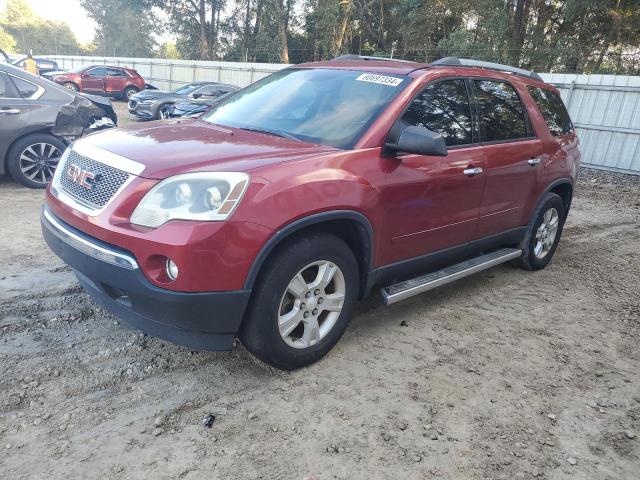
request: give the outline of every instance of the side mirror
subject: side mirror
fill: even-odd
[[[432,156],[447,156],[448,153],[445,141],[441,134],[429,130],[423,127],[410,125],[403,128],[396,143],[387,143],[385,146],[396,153],[403,152],[414,154]]]
[[[191,98],[198,99],[202,97],[202,93],[195,93],[191,96],[193,97]]]

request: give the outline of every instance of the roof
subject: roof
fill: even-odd
[[[431,70],[448,68],[453,69],[469,69],[490,71],[510,75],[515,75],[520,78],[544,83],[544,81],[537,73],[506,65],[452,57],[448,57],[435,61],[431,64],[394,59],[353,55],[344,55],[329,61],[305,63],[295,66],[301,68],[324,68],[348,70],[361,70],[376,73],[406,75],[419,70]]]
[[[299,64],[294,67],[299,68],[326,68],[342,70],[362,70],[377,73],[382,73],[404,75],[408,74],[416,70],[422,69],[430,67],[430,64],[425,64],[400,60],[354,59],[348,59],[337,61],[335,59],[330,61],[314,62]]]

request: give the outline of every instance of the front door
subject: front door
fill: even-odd
[[[388,264],[431,253],[457,247],[461,253],[476,231],[484,182],[485,158],[483,148],[475,143],[467,84],[464,79],[444,79],[430,84],[416,96],[402,117],[402,122],[408,125],[417,125],[442,134],[448,147],[448,155],[443,157],[407,154],[385,159],[386,183],[381,197],[384,211],[384,240],[387,244],[380,263]]]
[[[537,178],[537,164],[542,161],[543,148],[541,140],[535,137],[517,90],[508,82],[490,79],[475,79],[472,81],[480,130],[480,135],[486,159],[486,185],[482,201],[478,229],[474,238],[478,239],[502,233],[527,224],[525,208],[536,186]]]
[[[88,70],[82,73],[82,91],[87,93],[100,94],[105,94],[105,84],[106,68],[102,67],[96,67]]]

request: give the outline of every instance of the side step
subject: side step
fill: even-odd
[[[522,249],[505,248],[489,253],[485,254],[440,270],[392,285],[385,287],[381,290],[384,304],[389,305],[457,280],[522,256]]]

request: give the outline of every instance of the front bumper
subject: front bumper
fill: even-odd
[[[156,113],[153,107],[153,104],[140,103],[134,100],[130,100],[128,103],[128,112],[132,115],[138,118],[147,120],[151,120],[156,119]]]
[[[41,215],[41,225],[44,238],[51,250],[73,269],[81,284],[97,303],[132,326],[152,335],[199,350],[230,350],[238,331],[251,294],[250,290],[198,293],[175,292],[154,286],[146,279],[133,255],[128,252],[91,237],[65,223],[57,217],[45,206]]]

